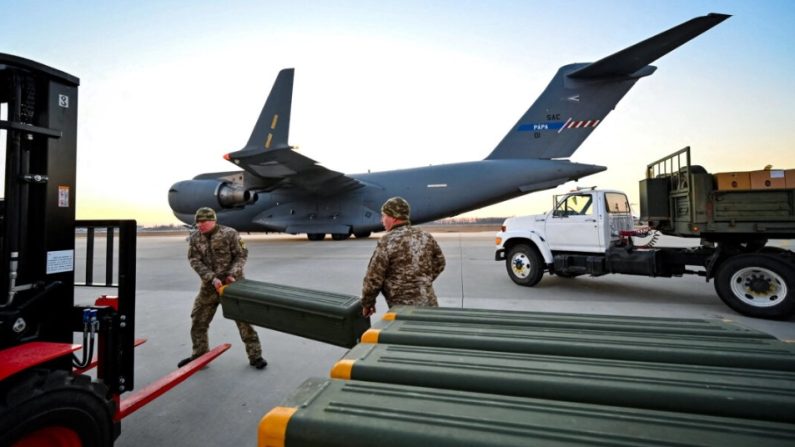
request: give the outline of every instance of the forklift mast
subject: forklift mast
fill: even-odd
[[[87,314],[96,321],[98,333],[97,376],[113,393],[119,394],[134,389],[134,363],[136,222],[132,220],[75,221],[78,78],[30,60],[0,53],[0,137],[4,137],[5,173],[5,193],[0,202],[0,350],[33,341],[72,345],[75,333],[88,333]],[[118,297],[111,300],[100,300],[93,306],[75,305],[75,285],[118,288]],[[105,235],[105,282],[94,282],[93,273],[95,236]],[[61,355],[45,362],[53,369],[72,371],[73,364],[71,356]],[[85,280],[77,284],[75,280],[75,264],[84,260]],[[94,336],[83,347],[90,363]],[[85,256],[76,256],[76,232],[80,233],[79,253]],[[45,353],[37,352],[32,356],[44,362]],[[119,282],[113,282],[115,265]]]
[[[36,445],[83,445],[110,446],[119,435],[122,419],[160,396],[230,348],[229,344],[220,345],[170,374],[123,398],[121,394],[134,391],[134,347],[146,340],[135,340],[136,220],[76,220],[76,163],[78,78],[30,60],[0,53],[0,154],[4,155],[4,189],[0,198],[0,445],[24,446]],[[75,287],[116,288],[118,296],[103,295],[92,304],[76,302]],[[94,276],[95,260],[105,271],[104,280]],[[96,380],[84,374],[96,366]],[[73,341],[82,332],[82,345]],[[95,248],[106,252],[95,257]]]
[[[30,60],[0,53],[0,134],[5,140],[4,196],[0,202],[0,337],[0,349],[31,340],[72,343],[74,328],[70,318],[74,302],[75,204],[78,78]]]

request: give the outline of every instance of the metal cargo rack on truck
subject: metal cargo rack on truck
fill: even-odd
[[[795,186],[788,188],[785,183],[781,188],[765,187],[753,188],[720,189],[716,177],[722,174],[710,174],[701,166],[691,164],[690,147],[688,146],[648,165],[645,179],[640,181],[640,204],[641,220],[648,221],[651,226],[664,234],[685,237],[699,237],[706,241],[727,244],[740,244],[744,246],[764,246],[769,239],[795,239]]]

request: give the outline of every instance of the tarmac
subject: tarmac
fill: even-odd
[[[249,366],[234,322],[225,319],[219,310],[210,328],[210,344],[232,343],[232,348],[194,376],[123,420],[116,446],[255,446],[258,421],[309,377],[328,377],[331,366],[345,353],[346,349],[258,327],[268,367],[258,371]],[[494,231],[462,233],[434,233],[447,259],[447,267],[434,284],[441,306],[571,313],[655,317],[727,319],[795,343],[795,318],[788,321],[772,321],[744,317],[729,309],[715,294],[713,283],[694,275],[677,278],[653,278],[616,275],[567,279],[546,275],[535,288],[516,286],[507,276],[504,262],[494,261]],[[190,354],[189,315],[200,281],[187,262],[187,244],[184,235],[138,237],[137,256],[136,337],[148,340],[136,349],[135,388],[139,389],[176,369],[177,362]],[[249,250],[246,278],[359,296],[363,276],[379,234],[368,239],[310,242],[302,235],[243,235]],[[80,288],[77,294],[77,302],[88,303],[101,294],[116,294],[114,289]],[[372,322],[379,320],[388,307],[380,296]],[[789,243],[781,242],[777,245],[793,250]],[[75,270],[79,279],[81,266]]]

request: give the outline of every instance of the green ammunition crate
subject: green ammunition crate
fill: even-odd
[[[339,346],[350,348],[357,344],[361,336],[370,326],[370,319],[362,316],[359,298],[355,296],[339,294],[244,279],[225,286],[222,292],[221,302],[224,318],[245,322],[255,325]]]
[[[574,446],[757,446],[774,447],[795,445],[795,425],[772,422],[579,403],[565,402],[389,384],[321,379],[308,379],[280,406],[273,409],[261,420],[258,431],[258,446],[313,447],[355,447],[376,445],[380,447],[453,446],[481,447]]]
[[[468,309],[436,307],[394,306],[383,318],[387,320],[415,320],[510,325],[539,328],[589,329],[622,332],[706,335],[759,338],[775,338],[768,334],[757,330],[746,328],[728,320],[688,319],[601,315],[573,314],[477,309]]]
[[[380,321],[376,327],[362,335],[362,342],[371,343],[432,346],[495,351],[641,361],[791,371],[795,370],[795,344],[789,344],[775,339],[672,334],[662,332],[626,333],[586,329],[552,328],[528,328],[516,325],[407,320]]]
[[[795,372],[732,368],[528,354],[403,345],[360,344],[346,354],[332,369],[331,378],[360,381],[381,382],[507,395],[702,414],[795,423]]]

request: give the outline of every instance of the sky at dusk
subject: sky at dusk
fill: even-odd
[[[413,1],[113,1],[0,1],[0,52],[34,60],[79,77],[77,218],[132,218],[144,225],[179,223],[168,208],[167,193],[170,184],[206,172],[236,169],[221,156],[243,147],[280,68],[296,68],[289,142],[303,154],[334,170],[350,174],[484,159],[534,101],[561,65],[595,61],[694,17],[717,11],[732,17],[655,62],[657,72],[640,80],[574,154],[571,161],[608,166],[606,171],[550,191],[542,191],[475,211],[465,216],[507,216],[542,212],[550,207],[552,194],[585,185],[624,190],[635,205],[646,165],[688,145],[694,162],[713,172],[795,167],[795,26],[795,2],[786,0],[748,1]]]

